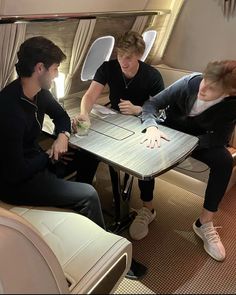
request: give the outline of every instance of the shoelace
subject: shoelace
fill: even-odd
[[[136,217],[136,221],[140,223],[146,224],[148,223],[150,219],[150,215],[149,212],[145,211],[141,209],[138,213],[138,215]]]
[[[217,233],[216,229],[221,228],[223,227],[219,226],[217,227],[208,227],[203,230],[204,235],[207,240],[207,241],[212,242],[213,242],[217,243],[220,239],[218,232]]]

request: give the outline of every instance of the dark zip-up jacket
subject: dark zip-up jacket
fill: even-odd
[[[143,107],[142,119],[144,127],[157,126],[158,117],[158,113],[161,109],[165,109],[166,117],[162,123],[172,128],[199,137],[199,144],[198,148],[208,148],[227,145],[236,122],[236,97],[234,96],[226,97],[220,102],[210,107],[201,113],[195,116],[189,116],[190,112],[197,97],[200,83],[203,78],[201,74],[192,74],[182,78],[170,86],[160,93],[146,101]]]
[[[7,184],[18,184],[30,178],[36,173],[46,168],[48,161],[48,156],[39,146],[37,141],[42,129],[42,126],[45,114],[49,115],[52,119],[55,125],[55,133],[57,134],[63,131],[71,132],[70,118],[48,90],[42,90],[38,92],[35,98],[35,103],[26,98],[23,93],[20,78],[11,83],[0,92],[0,122],[1,130],[0,159],[0,182]]]

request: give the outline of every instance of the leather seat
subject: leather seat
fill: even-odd
[[[126,274],[130,267],[132,254],[132,245],[128,240],[120,236],[107,232],[85,217],[72,212],[54,211],[39,208],[13,207],[4,203],[0,203],[0,207],[7,207],[11,211],[0,208],[1,248],[0,255],[1,259],[0,274],[0,293],[75,293],[79,294],[86,293],[112,293]]]

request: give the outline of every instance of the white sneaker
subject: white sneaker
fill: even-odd
[[[148,233],[148,225],[155,219],[156,215],[156,211],[154,210],[153,214],[148,208],[144,207],[138,211],[137,215],[131,225],[129,229],[129,232],[132,239],[137,240],[143,239]]]
[[[220,228],[218,227],[214,227],[212,222],[207,222],[209,223],[204,224],[200,227],[197,227],[194,222],[193,227],[193,229],[196,234],[203,240],[204,244],[204,248],[207,253],[213,258],[218,261],[223,261],[225,258],[226,254],[225,249],[216,230],[216,228]]]

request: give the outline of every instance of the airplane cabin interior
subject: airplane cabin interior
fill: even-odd
[[[227,146],[233,158],[233,170],[225,194],[215,218],[215,224],[220,226],[218,231],[228,254],[223,262],[215,261],[204,250],[202,241],[193,232],[192,225],[201,212],[210,172],[207,165],[191,157],[192,150],[161,173],[156,173],[153,204],[156,211],[156,217],[149,225],[148,235],[142,240],[131,240],[127,226],[117,231],[106,231],[84,216],[74,213],[70,210],[53,207],[23,206],[8,204],[0,200],[0,294],[24,294],[30,293],[53,294],[200,294],[232,294],[236,292],[235,270],[236,228],[235,210],[236,204],[236,127]],[[0,32],[1,38],[0,57],[0,91],[17,77],[15,66],[20,45],[29,38],[36,36],[42,36],[51,40],[65,52],[66,58],[60,65],[58,77],[54,80],[50,90],[54,97],[72,118],[78,113],[81,99],[91,84],[97,69],[104,61],[116,59],[115,41],[120,34],[127,31],[136,31],[143,36],[146,44],[146,50],[141,60],[158,70],[162,76],[166,88],[181,78],[194,73],[202,73],[208,62],[223,60],[236,60],[236,0],[79,0],[43,0],[39,1],[21,0],[0,0]],[[116,201],[111,181],[111,172],[103,152],[93,184],[99,196],[106,224],[110,224],[124,209],[128,215],[142,207],[137,173],[123,183],[128,171],[121,170],[118,162],[116,166],[123,191],[128,187],[128,199]],[[46,135],[53,135],[54,125],[49,116],[45,115],[40,143],[44,149],[53,143]],[[131,267],[132,257],[147,267],[147,273],[140,279],[135,280],[125,277]],[[106,86],[97,101],[98,109],[93,111],[93,117],[100,111],[99,106],[105,107],[108,113],[100,118],[103,122],[109,114],[109,88]],[[116,135],[115,141],[120,142],[133,134],[125,124]],[[104,153],[117,148],[111,144],[110,134],[103,144]],[[159,160],[169,162],[172,156],[166,152],[165,158]],[[74,181],[75,173],[67,176],[68,181]],[[117,214],[116,207],[118,201],[120,210]],[[99,132],[92,125],[92,132]],[[179,156],[181,152],[177,149],[175,153]],[[138,158],[133,158],[133,162],[139,162]],[[155,155],[153,150],[153,156],[158,157],[158,149]],[[72,145],[77,139],[71,139]],[[85,146],[81,140],[81,149]],[[107,134],[111,132],[108,125]],[[90,145],[96,144],[94,139]],[[123,154],[130,153],[128,149]]]

